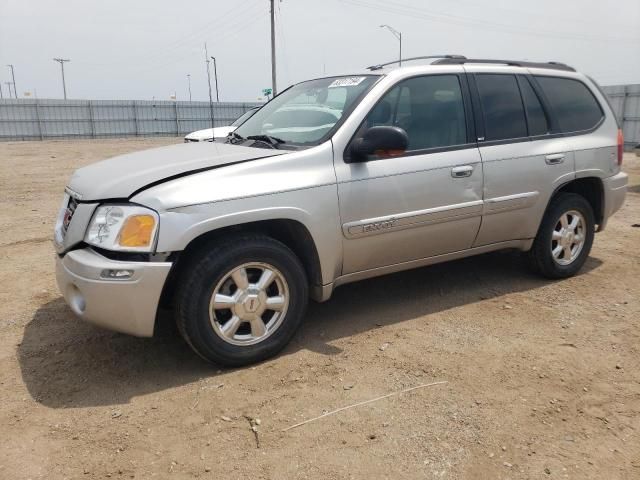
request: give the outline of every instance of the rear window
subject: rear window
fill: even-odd
[[[515,75],[495,74],[477,74],[475,78],[480,97],[484,117],[486,141],[501,140],[527,137],[527,127],[524,109],[517,81]]]
[[[535,76],[552,108],[560,127],[563,132],[577,132],[592,129],[603,119],[603,112],[598,102],[586,85],[579,81],[573,79],[542,76]]]

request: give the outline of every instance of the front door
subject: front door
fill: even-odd
[[[483,205],[483,176],[481,160],[470,125],[472,116],[464,74],[439,74],[413,77],[403,80],[391,87],[367,116],[355,136],[354,141],[371,126],[390,125],[401,127],[407,132],[409,140],[408,150],[401,155],[388,158],[373,155],[365,162],[343,163],[341,158],[336,160],[339,202],[344,241],[343,275],[393,265],[470,248],[479,230]]]

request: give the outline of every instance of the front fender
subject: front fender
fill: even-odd
[[[156,251],[161,252],[169,252],[182,251],[195,239],[205,234],[227,227],[271,220],[292,220],[300,223],[308,230],[314,242],[320,261],[323,284],[331,283],[340,273],[342,262],[342,242],[337,201],[337,188],[335,184],[300,190],[233,200],[174,208],[160,214],[160,227]]]

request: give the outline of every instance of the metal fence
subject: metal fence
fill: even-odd
[[[640,84],[629,85],[607,86],[602,88],[607,95],[618,119],[619,123],[623,129],[626,150],[632,149],[640,143]]]
[[[139,136],[179,136],[212,126],[209,102],[158,101],[80,100],[0,99],[0,140],[25,140],[61,138],[97,138]],[[626,148],[631,149],[640,143],[640,84],[603,87],[623,128]],[[213,103],[214,126],[228,125],[248,109],[259,104],[249,103]]]
[[[0,140],[40,140],[60,138],[100,138],[138,136],[180,136],[194,131],[211,127],[211,111],[209,102],[159,101],[78,100],[28,99],[1,99],[0,104]],[[249,103],[225,103],[213,103],[214,126],[227,126],[247,110],[259,104]]]

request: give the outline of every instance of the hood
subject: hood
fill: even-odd
[[[185,136],[185,138],[190,139],[201,141],[207,140],[213,138],[224,138],[232,131],[237,128],[233,126],[222,126],[224,127],[219,127],[200,130],[191,133]]]
[[[165,180],[231,164],[288,153],[287,151],[256,148],[228,144],[204,142],[205,143],[186,143],[136,152],[115,157],[78,169],[71,178],[69,188],[80,196],[81,201],[128,198],[135,192],[139,191],[152,184],[157,184]]]

